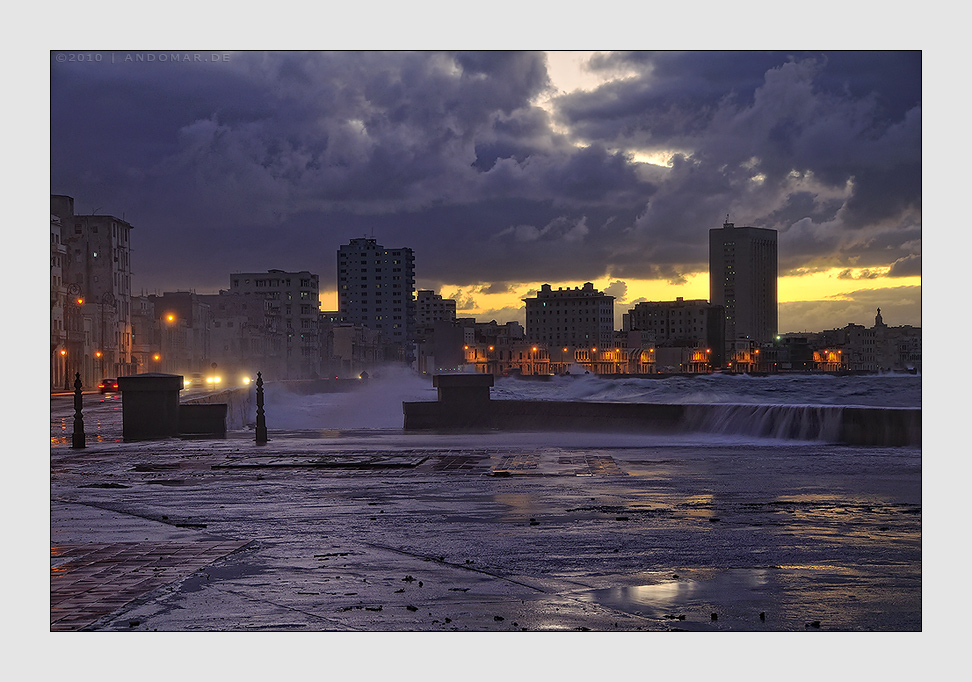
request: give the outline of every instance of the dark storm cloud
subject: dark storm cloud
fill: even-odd
[[[918,255],[911,255],[903,257],[897,260],[892,264],[887,276],[890,277],[898,277],[921,276],[921,254]]]
[[[554,99],[552,114],[538,105],[551,87],[544,54],[514,52],[459,53],[409,52],[270,53],[242,52],[218,62],[51,63],[51,192],[74,195],[78,211],[122,214],[135,225],[135,288],[225,288],[228,272],[274,268],[316,270],[325,289],[334,278],[335,250],[354,236],[373,235],[382,245],[414,247],[418,280],[471,287],[487,280],[494,288],[522,281],[586,281],[608,274],[617,278],[660,277],[676,282],[706,267],[706,233],[729,213],[736,222],[780,229],[781,270],[822,267],[889,267],[902,273],[920,253],[920,53],[625,53],[595,57],[593,70],[625,70],[632,77]],[[636,152],[671,151],[670,168],[633,162]]]
[[[712,226],[720,214],[732,213],[736,223],[786,230],[801,220],[812,220],[819,257],[838,262],[846,256],[847,231],[880,229],[883,223],[920,225],[921,156],[920,53],[844,53],[794,56],[768,53],[647,53],[612,55],[591,60],[595,68],[629,67],[641,75],[610,83],[594,91],[563,96],[558,100],[561,122],[582,139],[608,146],[675,151],[672,167],[642,219],[642,230],[654,225],[667,232],[699,231],[701,225]],[[796,261],[808,256],[798,245],[792,252]],[[788,255],[788,245],[783,243],[780,256]]]

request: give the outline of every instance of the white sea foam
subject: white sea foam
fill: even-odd
[[[542,400],[584,402],[616,402],[718,405],[722,408],[687,412],[687,422],[692,434],[681,434],[673,438],[706,444],[733,441],[743,442],[757,438],[781,438],[814,441],[836,439],[840,406],[850,405],[880,407],[921,407],[921,378],[912,374],[839,377],[827,375],[781,375],[765,377],[738,375],[708,375],[654,379],[624,377],[608,378],[582,374],[538,379],[498,377],[491,391],[492,400]],[[370,429],[399,431],[404,425],[402,402],[437,400],[437,395],[430,376],[422,376],[403,368],[387,367],[374,372],[372,376],[339,392],[304,394],[288,389],[286,384],[268,383],[264,402],[269,427],[286,430],[327,430]]]

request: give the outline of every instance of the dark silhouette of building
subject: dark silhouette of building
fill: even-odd
[[[777,230],[752,227],[737,227],[727,220],[722,227],[709,230],[709,254],[710,304],[723,307],[725,319],[725,340],[727,349],[732,342],[747,339],[757,344],[767,344],[774,341],[778,325],[778,306],[777,285],[778,267]]]
[[[412,345],[415,333],[416,305],[414,294],[414,254],[411,248],[386,248],[377,244],[375,239],[357,238],[340,247],[337,255],[338,267],[338,303],[341,322],[359,325],[380,333],[385,348],[385,358],[408,362],[413,359]]]

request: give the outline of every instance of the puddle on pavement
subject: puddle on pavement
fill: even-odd
[[[773,576],[773,569],[732,569],[723,571],[707,572],[703,575],[684,575],[652,584],[609,588],[591,591],[583,597],[607,607],[646,617],[671,621],[672,628],[691,629],[725,629],[732,626],[743,615],[747,622],[746,628],[757,628],[761,622],[753,619],[761,612],[774,612],[778,599],[776,580]],[[722,614],[722,621],[712,619],[711,613]]]

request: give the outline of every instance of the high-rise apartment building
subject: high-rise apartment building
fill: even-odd
[[[535,297],[523,299],[526,305],[526,337],[530,342],[546,344],[551,347],[560,346],[572,346],[582,348],[607,347],[613,345],[614,298],[596,290],[589,281],[581,287],[553,290],[549,284],[543,284]]]
[[[416,323],[419,328],[430,326],[439,321],[456,322],[456,301],[452,299],[444,299],[441,295],[429,290],[419,290],[417,294],[416,311]]]
[[[279,376],[269,378],[292,379],[304,379],[319,376],[321,369],[321,357],[319,327],[320,307],[318,275],[305,271],[294,272],[272,269],[263,273],[235,273],[230,276],[230,294],[255,295],[263,299],[264,309],[264,331],[269,337],[268,354],[278,356]],[[244,311],[241,302],[240,311]]]
[[[386,248],[370,238],[357,238],[340,247],[337,255],[338,275],[337,280],[339,313],[343,322],[359,325],[381,333],[384,345],[398,347],[394,353],[386,353],[385,357],[411,361],[416,313],[414,293],[414,254],[411,248]]]
[[[749,227],[738,227],[726,220],[722,228],[709,229],[709,260],[710,304],[723,307],[725,319],[725,339],[727,346],[737,340],[748,339],[758,344],[773,342],[777,332],[778,322],[777,278],[778,270],[777,230]]]

